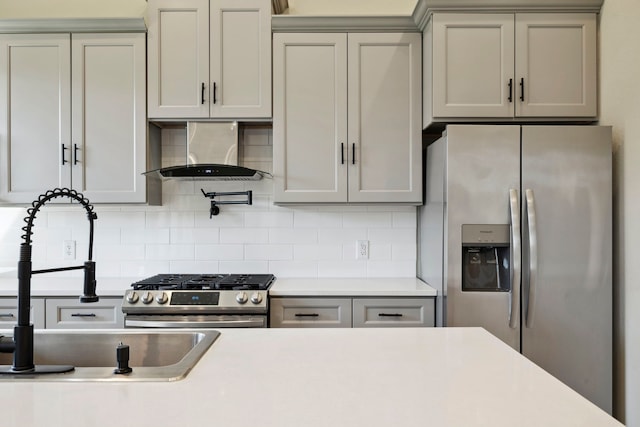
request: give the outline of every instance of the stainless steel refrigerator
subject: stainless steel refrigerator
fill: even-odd
[[[610,414],[612,409],[612,209],[611,128],[603,126],[537,125],[450,125],[439,140],[427,147],[426,163],[425,202],[419,209],[418,276],[438,289],[437,324],[443,326],[482,326]]]

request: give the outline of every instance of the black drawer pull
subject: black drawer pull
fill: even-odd
[[[400,313],[379,313],[378,316],[381,317],[401,317],[404,315]]]
[[[75,313],[71,314],[71,317],[96,317],[96,314],[94,313]]]
[[[13,313],[0,313],[0,318],[8,317],[9,318],[13,318],[15,317]]]
[[[297,313],[296,312],[295,317],[319,317],[319,314],[317,313]]]

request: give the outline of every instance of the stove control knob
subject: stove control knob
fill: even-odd
[[[236,295],[236,301],[240,304],[244,304],[248,301],[248,297],[246,293],[247,292],[241,292]]]
[[[160,294],[155,297],[157,298],[155,298],[158,304],[163,304],[167,303],[168,299],[167,295],[165,292],[161,292]]]
[[[253,293],[250,298],[250,301],[255,304],[259,304],[262,302],[263,298],[261,294],[256,292],[257,293]]]
[[[135,291],[129,292],[126,297],[126,301],[131,304],[134,304],[138,302],[139,298],[138,294]]]
[[[146,292],[142,295],[141,300],[144,304],[150,304],[153,300],[153,296],[151,292]]]

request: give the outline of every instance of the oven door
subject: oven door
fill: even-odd
[[[267,315],[125,315],[124,323],[126,328],[227,328],[267,328]]]

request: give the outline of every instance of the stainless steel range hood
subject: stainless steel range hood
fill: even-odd
[[[270,173],[244,167],[238,165],[238,122],[187,122],[187,138],[184,162],[149,171],[144,173],[147,176],[163,179],[190,180],[216,180],[220,181],[253,180],[259,180]]]

